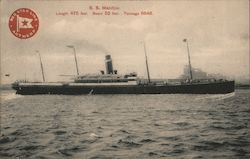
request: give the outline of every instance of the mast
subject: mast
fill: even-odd
[[[40,51],[35,51],[38,53],[40,62],[41,70],[42,72],[43,82],[45,82],[44,70],[42,62],[41,56],[39,52]]]
[[[186,42],[187,46],[188,57],[189,67],[190,77],[192,81],[193,78],[192,69],[191,65],[190,54],[189,49],[188,40],[186,39],[184,39],[183,42]]]
[[[146,63],[147,74],[148,78],[148,82],[150,83],[151,82],[150,79],[149,69],[148,64],[147,56],[146,49],[145,42],[143,42],[144,46],[144,50]]]
[[[73,45],[69,45],[66,47],[71,48],[72,48],[74,52],[74,56],[75,62],[76,67],[77,75],[79,75],[78,63],[77,60],[75,47]]]

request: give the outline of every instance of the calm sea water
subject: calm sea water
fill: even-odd
[[[17,158],[24,159],[31,158],[38,159],[55,158],[76,159],[87,158],[91,159],[122,158],[136,158],[140,159],[149,158],[219,158],[233,158],[250,158],[250,90],[238,90],[234,93],[223,95],[114,95],[86,95],[76,96],[54,95],[47,95],[25,96],[15,95],[13,91],[2,91],[1,112],[0,158]]]

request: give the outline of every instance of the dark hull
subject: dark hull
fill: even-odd
[[[129,85],[117,86],[113,85],[105,86],[74,86],[66,85],[62,86],[44,85],[36,85],[22,86],[17,84],[13,86],[17,94],[27,95],[44,94],[62,94],[69,95],[92,94],[224,94],[234,92],[234,81],[222,81],[224,82],[204,83],[189,84],[175,85],[164,85],[160,86],[152,85]]]

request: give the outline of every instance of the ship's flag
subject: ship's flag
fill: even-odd
[[[187,42],[187,39],[183,39],[183,42]]]
[[[22,17],[21,18],[18,14],[17,17],[17,31],[18,33],[20,28],[26,28],[24,29],[29,28],[33,28],[32,24],[31,24],[33,20],[33,19]]]

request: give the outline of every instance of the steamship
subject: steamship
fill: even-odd
[[[158,81],[151,80],[148,65],[145,43],[144,44],[145,60],[147,72],[147,79],[139,78],[135,72],[129,73],[124,75],[118,74],[118,71],[113,69],[113,67],[111,55],[106,55],[105,60],[106,72],[102,71],[100,74],[88,75],[79,75],[79,71],[77,61],[76,54],[74,46],[67,46],[74,50],[75,61],[77,74],[73,77],[73,82],[46,82],[45,80],[42,62],[40,54],[39,54],[43,80],[43,82],[36,82],[18,81],[12,84],[12,88],[15,89],[17,94],[25,95],[46,94],[62,94],[69,95],[92,94],[224,94],[234,92],[234,81],[230,81],[222,79],[218,80],[212,79],[206,79],[200,80],[193,79],[190,59],[189,52],[188,44],[186,39],[184,39],[187,44],[188,55],[190,74],[190,78],[185,80],[176,82],[172,82],[168,80],[156,80]]]

